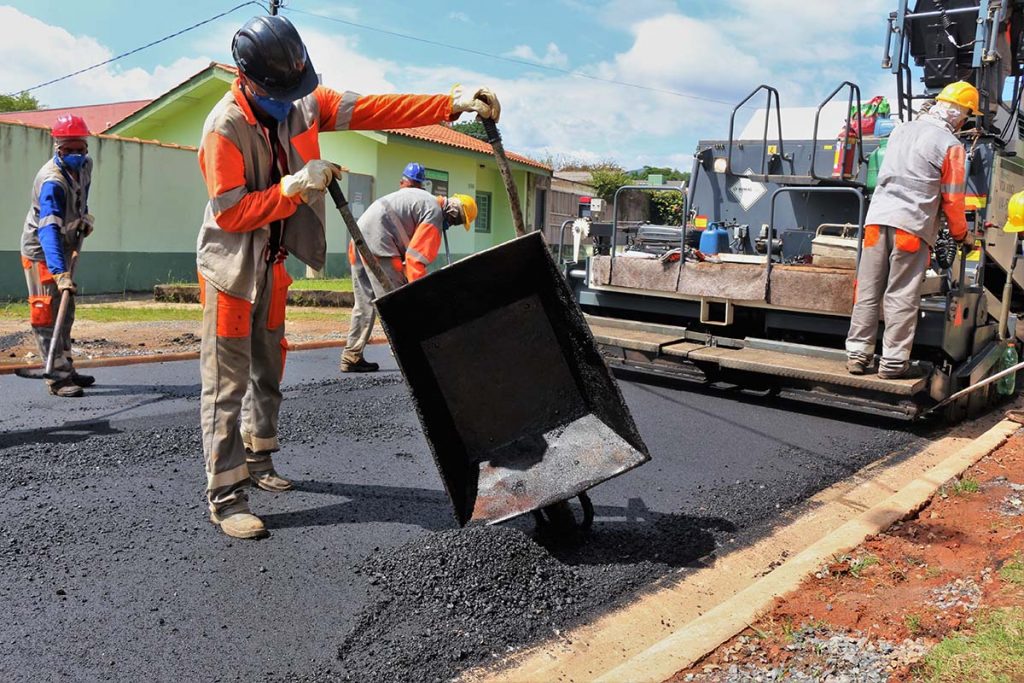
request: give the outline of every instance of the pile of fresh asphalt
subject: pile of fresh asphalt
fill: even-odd
[[[658,567],[646,561],[632,566],[585,565],[573,566],[559,561],[519,529],[504,527],[478,527],[438,532],[396,548],[385,549],[371,555],[357,570],[370,584],[373,597],[339,647],[340,674],[348,680],[400,681],[449,679],[469,664],[504,652],[507,644],[529,642],[555,634],[595,608],[639,587],[657,574]]]

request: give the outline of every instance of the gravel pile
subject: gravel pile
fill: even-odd
[[[793,656],[783,665],[771,665],[756,639],[742,637],[729,649],[743,658],[743,663],[706,665],[703,673],[686,675],[682,680],[706,683],[761,683],[779,681],[826,683],[886,683],[894,672],[920,661],[929,649],[922,639],[908,640],[896,645],[884,640],[873,641],[861,635],[809,630],[795,633],[792,644],[786,646]],[[754,663],[750,659],[761,660]]]
[[[354,629],[343,638],[338,654],[345,680],[382,681],[445,681],[467,667],[507,652],[506,643],[523,643],[556,633],[582,615],[643,583],[652,572],[638,571],[636,566],[571,566],[562,564],[522,532],[509,527],[478,527],[433,533],[399,547],[374,553],[356,569],[371,586],[371,599],[358,617]]]
[[[972,577],[957,579],[931,591],[931,604],[943,611],[957,609],[962,610],[974,610],[978,608],[981,600],[982,590]]]

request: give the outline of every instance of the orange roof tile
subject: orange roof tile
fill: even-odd
[[[399,129],[386,129],[384,132],[453,147],[479,152],[490,156],[494,152],[489,144],[476,138],[442,125],[429,125],[418,127]],[[551,167],[522,155],[506,151],[509,160],[544,170],[551,171]]]
[[[91,132],[98,133],[105,130],[115,123],[123,119],[149,104],[153,100],[145,99],[92,105],[45,109],[27,111],[7,112],[0,114],[0,121],[11,122],[19,122],[35,126],[43,126],[49,129],[61,114],[74,114],[84,118]]]

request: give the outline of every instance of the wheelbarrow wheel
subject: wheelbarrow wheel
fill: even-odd
[[[586,531],[591,528],[594,518],[594,507],[588,495],[584,492],[578,496],[582,509],[582,519],[578,520],[575,512],[569,501],[561,501],[547,506],[538,511],[534,511],[534,515],[539,527],[546,528],[556,533],[571,533],[579,531]]]

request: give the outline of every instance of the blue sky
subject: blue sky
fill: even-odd
[[[326,84],[362,92],[445,92],[455,83],[492,86],[503,102],[502,128],[509,148],[539,157],[615,160],[630,168],[646,164],[688,167],[697,139],[726,136],[730,106],[763,81],[781,89],[783,106],[811,106],[843,79],[861,83],[865,96],[893,93],[891,77],[879,68],[885,17],[896,0],[592,0],[454,2],[423,4],[382,0],[373,3],[289,0],[283,13],[297,25]],[[178,0],[174,2],[72,1],[21,0],[0,5],[0,58],[7,67],[0,73],[0,91],[17,91],[127,51],[239,4],[241,0]],[[35,92],[44,105],[58,106],[155,97],[213,60],[230,61],[230,37],[246,18],[261,11],[253,5],[112,65]],[[331,19],[357,23],[519,60],[528,64],[509,62],[353,27]],[[543,66],[646,86],[646,90],[582,78]]]

